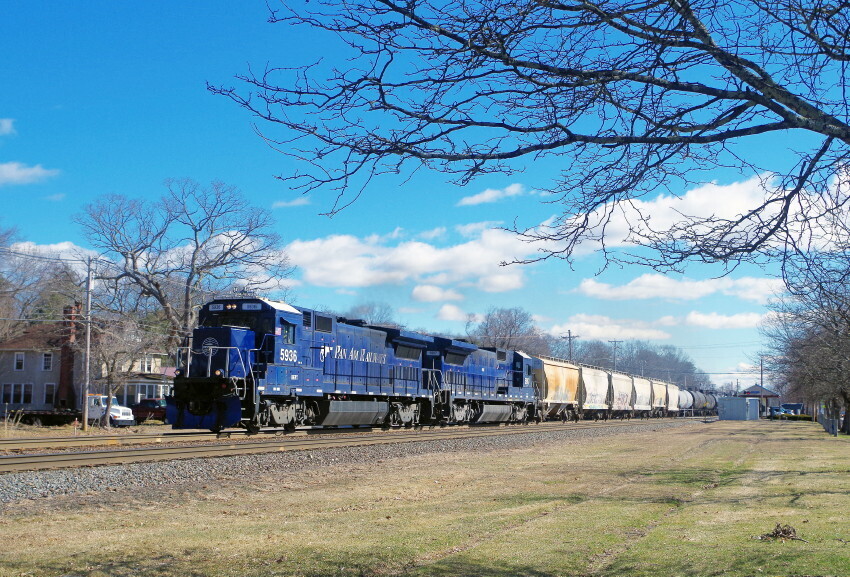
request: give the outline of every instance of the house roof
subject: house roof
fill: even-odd
[[[27,350],[39,350],[60,349],[68,330],[62,324],[53,322],[46,323],[36,323],[29,326],[20,334],[4,341],[0,343],[0,350],[14,350],[18,351]]]
[[[779,394],[764,387],[759,385],[754,385],[750,387],[741,391],[740,396],[774,397],[779,397]]]

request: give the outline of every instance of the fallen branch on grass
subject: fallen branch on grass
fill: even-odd
[[[797,536],[795,528],[789,525],[782,525],[778,523],[772,532],[763,534],[756,538],[760,540],[771,540],[778,539],[783,541],[788,540],[794,540],[808,543],[808,541]]]

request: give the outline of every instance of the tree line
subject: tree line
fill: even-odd
[[[153,352],[172,354],[195,325],[198,308],[214,295],[237,292],[282,290],[292,271],[268,211],[252,205],[237,188],[217,181],[205,186],[190,179],[173,179],[165,182],[165,191],[159,199],[148,201],[115,194],[101,196],[73,218],[97,256],[82,254],[60,257],[12,250],[17,237],[14,229],[0,229],[0,342],[13,338],[37,323],[61,323],[66,306],[76,303],[76,319],[82,322],[87,295],[91,297],[92,366],[99,369],[99,381],[105,393],[114,394],[132,372],[139,372],[142,355]]]

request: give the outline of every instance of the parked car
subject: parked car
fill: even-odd
[[[139,403],[131,406],[133,414],[137,422],[140,422],[152,419],[165,422],[166,418],[166,400],[163,398],[148,398],[141,399]]]

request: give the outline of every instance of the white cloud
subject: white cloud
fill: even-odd
[[[282,208],[288,208],[309,205],[311,202],[309,196],[301,196],[289,201],[278,201],[273,203],[272,206],[273,209]]]
[[[680,196],[662,194],[650,200],[638,199],[614,205],[610,203],[587,215],[582,214],[572,217],[568,222],[580,223],[587,217],[589,229],[599,232],[604,223],[606,232],[604,236],[605,245],[608,249],[632,245],[634,240],[650,228],[655,231],[663,231],[682,221],[685,216],[709,217],[713,215],[719,218],[733,219],[759,205],[765,198],[765,183],[769,183],[769,175],[758,175],[746,180],[726,185],[711,183],[697,187]],[[590,254],[602,248],[601,242],[586,240],[575,251],[576,256]],[[538,233],[543,235],[557,232],[552,228],[558,220],[554,217],[536,227]],[[643,223],[644,217],[649,222]]]
[[[553,335],[558,336],[565,334],[569,330],[585,339],[628,339],[651,340],[666,340],[672,336],[668,333],[653,327],[652,323],[631,319],[613,319],[607,316],[601,315],[578,314],[569,318],[566,323],[552,326],[548,331]]]
[[[66,197],[66,193],[57,193],[59,194],[50,195],[44,198],[47,200],[53,202],[57,202],[62,201]]]
[[[501,221],[484,221],[482,222],[470,223],[468,224],[455,226],[455,230],[464,237],[472,237],[480,235],[483,231],[487,230],[494,229],[500,225]]]
[[[0,118],[0,136],[5,135],[12,135],[17,133],[14,127],[14,119],[8,118]]]
[[[702,327],[712,329],[734,329],[755,328],[763,321],[764,315],[757,313],[742,313],[731,315],[724,315],[716,313],[702,313],[695,311],[691,311],[687,316],[685,321],[688,325]]]
[[[503,189],[487,189],[477,194],[462,198],[457,204],[457,206],[471,206],[488,203],[493,203],[505,198],[522,195],[525,191],[524,186],[520,184],[516,183],[508,186]]]
[[[420,302],[434,302],[452,300],[463,300],[463,295],[451,289],[446,289],[433,285],[418,285],[413,289],[412,294],[413,299]]]
[[[55,169],[45,169],[41,165],[27,166],[19,162],[8,162],[6,163],[0,163],[0,186],[37,183],[59,174],[60,171]]]
[[[434,229],[420,233],[417,237],[423,240],[434,240],[443,237],[447,231],[446,227],[439,227]]]
[[[439,310],[436,316],[437,319],[446,321],[461,322],[466,322],[471,316],[455,305],[449,304],[444,304]]]
[[[398,234],[361,238],[350,235],[334,235],[309,241],[299,240],[290,243],[285,249],[292,263],[298,267],[305,281],[318,286],[337,287],[361,287],[412,282],[419,284],[441,286],[453,284],[472,286],[488,292],[501,292],[523,288],[528,267],[503,267],[499,264],[504,260],[531,254],[535,247],[522,242],[511,233],[499,230],[482,229],[477,236],[459,244],[442,248],[417,240],[397,241]]]
[[[739,279],[723,278],[700,280],[686,279],[675,279],[659,274],[644,274],[624,285],[616,286],[591,279],[583,279],[576,291],[587,296],[607,300],[629,300],[659,298],[678,300],[696,300],[717,293],[763,304],[780,291],[783,285],[780,279],[745,277]]]

